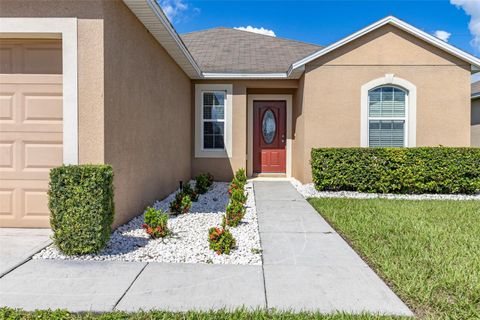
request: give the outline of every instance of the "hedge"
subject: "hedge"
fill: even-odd
[[[67,255],[96,253],[103,249],[109,240],[114,214],[113,185],[113,168],[108,165],[65,165],[51,170],[49,188],[49,206],[51,213],[50,221],[53,232],[53,240],[56,246]]]
[[[311,149],[311,162],[313,181],[317,190],[370,192],[385,193],[417,194],[424,193],[447,194],[474,194],[480,192],[480,148],[426,147],[417,148],[325,148]]]

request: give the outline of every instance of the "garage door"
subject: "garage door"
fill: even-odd
[[[49,227],[49,215],[47,194],[49,173],[50,168],[61,165],[63,161],[62,140],[63,123],[61,59],[61,42],[54,40],[0,40],[0,227]]]

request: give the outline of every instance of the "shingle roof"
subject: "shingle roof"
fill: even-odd
[[[216,28],[180,35],[183,41],[203,72],[222,73],[267,73],[286,72],[292,63],[322,48],[316,45],[268,36],[245,31],[227,28]]]
[[[480,81],[478,81],[476,82],[471,84],[471,92],[472,96],[480,96]]]

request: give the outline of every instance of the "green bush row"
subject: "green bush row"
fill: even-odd
[[[53,240],[56,246],[63,252],[69,255],[94,253],[98,252],[105,247],[109,239],[114,216],[113,169],[108,165],[66,165],[50,170],[49,197],[49,208],[51,212],[50,222],[53,232]]]
[[[337,191],[341,190],[366,192],[414,194],[425,193],[448,194],[455,194],[459,193],[472,194],[480,192],[480,148],[426,147],[417,148],[327,148],[311,149],[311,164],[313,181],[317,190],[328,190]]]

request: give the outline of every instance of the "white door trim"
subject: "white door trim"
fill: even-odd
[[[78,97],[77,74],[77,18],[0,18],[0,38],[23,38],[62,39],[62,58],[63,82],[62,86],[63,94],[63,162],[66,164],[78,164]]]
[[[253,171],[253,105],[254,101],[286,101],[286,133],[287,137],[286,144],[286,174],[287,178],[291,178],[292,154],[292,95],[282,94],[254,94],[252,95],[248,95],[248,101],[247,120],[248,124],[247,129],[247,175],[252,177]]]

